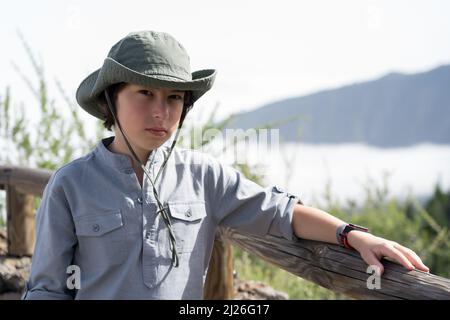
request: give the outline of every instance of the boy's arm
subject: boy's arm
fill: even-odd
[[[415,267],[428,273],[429,269],[423,263],[416,253],[409,249],[393,241],[387,240],[373,235],[369,233],[354,230],[348,233],[348,241],[350,245],[358,251],[365,262],[370,265],[374,265],[378,267],[381,275],[384,269],[380,261],[381,257],[390,257],[411,271]],[[337,244],[336,232],[338,227],[345,223],[345,222],[335,217],[320,209],[299,204],[295,204],[292,220],[293,230],[297,237],[307,239]]]

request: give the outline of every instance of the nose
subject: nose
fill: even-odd
[[[169,109],[167,104],[164,98],[160,95],[158,95],[154,100],[154,104],[153,104],[151,113],[153,118],[161,119],[165,119],[169,117]]]

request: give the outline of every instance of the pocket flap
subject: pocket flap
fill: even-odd
[[[174,218],[186,221],[195,221],[200,219],[206,216],[205,203],[198,202],[198,203],[168,203],[169,211],[170,215]]]
[[[108,214],[92,216],[84,216],[75,221],[76,234],[82,236],[100,236],[123,226],[122,215],[120,211]]]

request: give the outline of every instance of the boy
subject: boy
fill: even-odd
[[[77,101],[84,110],[103,121],[108,129],[114,128],[115,136],[101,140],[92,152],[58,169],[52,176],[46,187],[37,216],[37,238],[30,276],[23,299],[202,299],[203,285],[211,253],[216,228],[220,225],[259,235],[269,234],[289,239],[302,238],[335,243],[358,250],[368,264],[378,266],[382,273],[381,256],[390,257],[411,270],[415,267],[424,271],[429,271],[414,252],[394,242],[371,235],[365,228],[347,224],[321,210],[303,205],[299,198],[276,187],[263,188],[242,176],[238,171],[221,164],[211,157],[193,151],[174,148],[184,118],[195,102],[213,86],[216,70],[202,70],[191,73],[188,56],[183,46],[167,33],[148,31],[129,33],[112,47],[102,67],[87,77],[77,89]],[[80,273],[80,282],[75,291],[67,286],[68,266],[76,266]],[[170,147],[162,146],[175,132],[175,139]]]

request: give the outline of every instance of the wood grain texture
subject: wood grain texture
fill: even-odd
[[[6,191],[7,195],[6,199],[7,205],[7,223],[8,255],[21,257],[24,256],[30,256],[33,254],[35,242],[35,211],[34,196],[18,192],[16,188],[12,186],[8,186]]]
[[[220,230],[216,235],[214,242],[213,251],[209,265],[204,287],[204,299],[213,300],[233,299],[234,292],[233,281],[233,260],[231,243],[226,239],[221,236]]]
[[[24,194],[28,194],[41,197],[43,193],[45,187],[52,173],[51,170],[40,169],[36,169],[13,166],[0,166],[0,189],[6,189],[8,185],[14,187],[19,192]]]
[[[362,259],[357,251],[346,249],[336,245],[300,239],[291,241],[271,236],[261,237],[240,233],[227,228],[224,233],[231,243],[289,272],[336,292],[342,293],[357,299],[450,299],[450,280],[448,279],[416,270],[410,271],[395,263],[384,259],[385,271],[380,280],[380,289],[368,289],[367,283],[368,279],[372,274],[366,272],[368,266]]]

